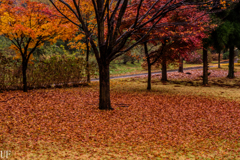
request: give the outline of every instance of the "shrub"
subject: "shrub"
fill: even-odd
[[[27,82],[29,88],[34,88],[50,86],[53,84],[59,84],[78,83],[82,83],[86,82],[86,61],[82,58],[66,55],[68,56],[62,55],[54,55],[48,58],[41,57],[33,63],[29,63],[27,73]],[[8,58],[2,55],[0,57],[0,90],[9,89],[21,89],[22,87],[21,59],[13,60],[12,58]],[[90,62],[90,67],[89,67],[91,76],[97,72],[96,64]]]
[[[228,51],[224,53],[223,54],[223,58],[224,60],[229,58],[229,51]]]
[[[202,62],[202,57],[201,53],[197,52],[194,52],[190,53],[186,59],[186,63],[191,64],[201,64]]]
[[[210,52],[208,52],[208,63],[210,63],[214,60],[212,58],[212,53]]]
[[[212,60],[214,61],[218,61],[218,57],[219,55],[217,54],[212,54]],[[220,54],[220,61],[221,60],[223,59],[223,54]]]

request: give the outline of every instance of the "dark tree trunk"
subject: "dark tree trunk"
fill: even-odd
[[[149,58],[147,58],[148,64],[148,81],[147,90],[151,90],[151,66]]]
[[[87,83],[90,83],[91,80],[90,79],[89,64],[89,52],[90,52],[88,40],[86,40],[87,51],[86,58],[86,69],[87,79]]]
[[[135,61],[133,57],[131,59],[131,64],[134,64],[134,60]]]
[[[26,74],[27,68],[27,61],[24,57],[22,60],[22,68],[23,82],[23,91],[26,92],[27,92],[27,78]]]
[[[230,78],[234,78],[234,46],[231,46],[229,49],[229,69],[228,76],[226,77]]]
[[[221,54],[221,50],[218,55],[218,68],[222,68],[220,66],[220,62],[221,58],[220,60],[221,56],[220,57]]]
[[[100,88],[99,105],[99,109],[102,110],[112,110],[113,108],[111,107],[110,96],[110,83],[109,68],[109,64],[99,64],[99,70],[100,74],[99,77],[100,83],[99,81]]]
[[[147,90],[151,90],[151,65],[150,58],[148,54],[148,51],[147,44],[145,41],[144,46],[145,55],[147,58],[148,72],[148,79],[147,86]]]
[[[164,54],[162,57],[162,77],[161,81],[166,82],[167,80],[167,70],[166,57]]]
[[[207,85],[208,83],[208,58],[207,49],[203,48],[203,85]]]
[[[180,54],[179,57],[179,68],[178,72],[182,72],[183,74],[183,58]]]
[[[127,55],[123,55],[123,64],[127,64],[128,60],[128,59]]]
[[[228,48],[225,48],[223,51],[223,53],[226,53],[228,50]]]

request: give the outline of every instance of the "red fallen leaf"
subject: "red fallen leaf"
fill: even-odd
[[[70,90],[58,89],[47,92],[39,90],[37,91],[30,91],[29,95],[18,91],[3,93],[6,94],[5,98],[16,96],[22,96],[18,98],[11,99],[10,103],[1,103],[0,110],[1,114],[0,121],[4,129],[0,131],[3,134],[8,137],[27,140],[27,138],[49,141],[49,140],[56,141],[63,139],[70,141],[83,141],[87,142],[94,141],[109,141],[114,143],[126,141],[128,143],[139,141],[140,136],[143,142],[154,141],[166,141],[172,144],[183,143],[200,138],[212,138],[216,137],[226,139],[236,140],[240,131],[240,104],[236,102],[230,102],[222,100],[217,100],[191,96],[170,96],[145,92],[141,93],[136,92],[112,93],[112,103],[114,108],[121,104],[127,104],[130,106],[125,109],[114,110],[110,112],[102,112],[98,110],[97,105],[87,105],[90,99],[94,102],[98,103],[98,92],[88,90],[84,88]],[[9,129],[12,132],[6,133]]]

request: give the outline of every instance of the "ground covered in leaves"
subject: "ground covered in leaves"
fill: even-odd
[[[236,71],[235,73],[235,77],[237,78],[232,79],[226,78],[228,74],[228,70],[220,69],[215,69],[217,68],[213,69],[209,69],[208,71],[210,75],[208,76],[209,84],[210,85],[214,85],[222,87],[227,87],[232,88],[234,87],[239,88],[240,86],[240,71]],[[203,73],[202,69],[197,69],[199,70],[188,70],[183,72],[185,73],[173,72],[168,73],[168,79],[170,83],[179,84],[183,84],[187,85],[198,86],[202,85],[202,77]],[[152,76],[153,81],[151,82],[154,83],[160,80],[161,78],[161,74],[156,74]],[[137,78],[141,78],[143,81],[146,76],[140,76]]]
[[[182,95],[165,93],[163,88],[154,90],[149,92],[144,89],[141,83],[122,80],[114,80],[111,84],[112,89],[111,94],[113,111],[102,111],[98,110],[98,83],[94,83],[90,86],[86,87],[59,89],[33,90],[28,93],[24,93],[21,91],[12,91],[0,93],[0,142],[0,150],[12,150],[12,158],[23,159],[240,159],[240,102],[234,100],[222,99],[193,95]],[[130,88],[135,86],[136,90]]]

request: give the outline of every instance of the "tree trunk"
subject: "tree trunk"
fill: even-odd
[[[179,68],[178,72],[184,73],[183,72],[183,58],[180,54],[179,57]]]
[[[167,80],[167,70],[166,57],[164,54],[162,57],[162,77],[161,81],[166,82]]]
[[[86,58],[86,69],[87,79],[87,83],[90,83],[91,80],[90,79],[89,64],[89,50],[90,52],[89,47],[88,40],[86,40],[87,51]]]
[[[99,64],[99,70],[100,74],[99,77],[100,83],[99,81],[100,88],[99,105],[99,109],[102,110],[113,110],[113,108],[111,108],[110,95],[110,83],[109,68],[109,64]]]
[[[221,52],[221,50],[218,55],[218,68],[222,68],[220,66],[220,62],[221,58],[220,60],[221,56],[220,58]]]
[[[208,83],[208,58],[207,49],[203,48],[203,85],[207,85]]]
[[[135,58],[133,57],[131,57],[131,64],[134,64]]]
[[[148,54],[147,42],[145,42],[144,45],[145,56],[147,57],[148,72],[148,79],[147,90],[151,90],[151,65],[150,58]]]
[[[123,57],[123,64],[126,64],[128,62],[128,58],[127,55],[124,54]]]
[[[26,74],[27,66],[27,59],[26,61],[23,57],[22,62],[22,68],[23,82],[23,91],[26,92],[27,92],[27,78]]]
[[[229,69],[228,76],[226,77],[230,78],[234,78],[234,46],[231,46],[229,49]]]
[[[149,60],[148,65],[148,81],[147,90],[151,90],[151,65],[148,57],[148,62]]]

